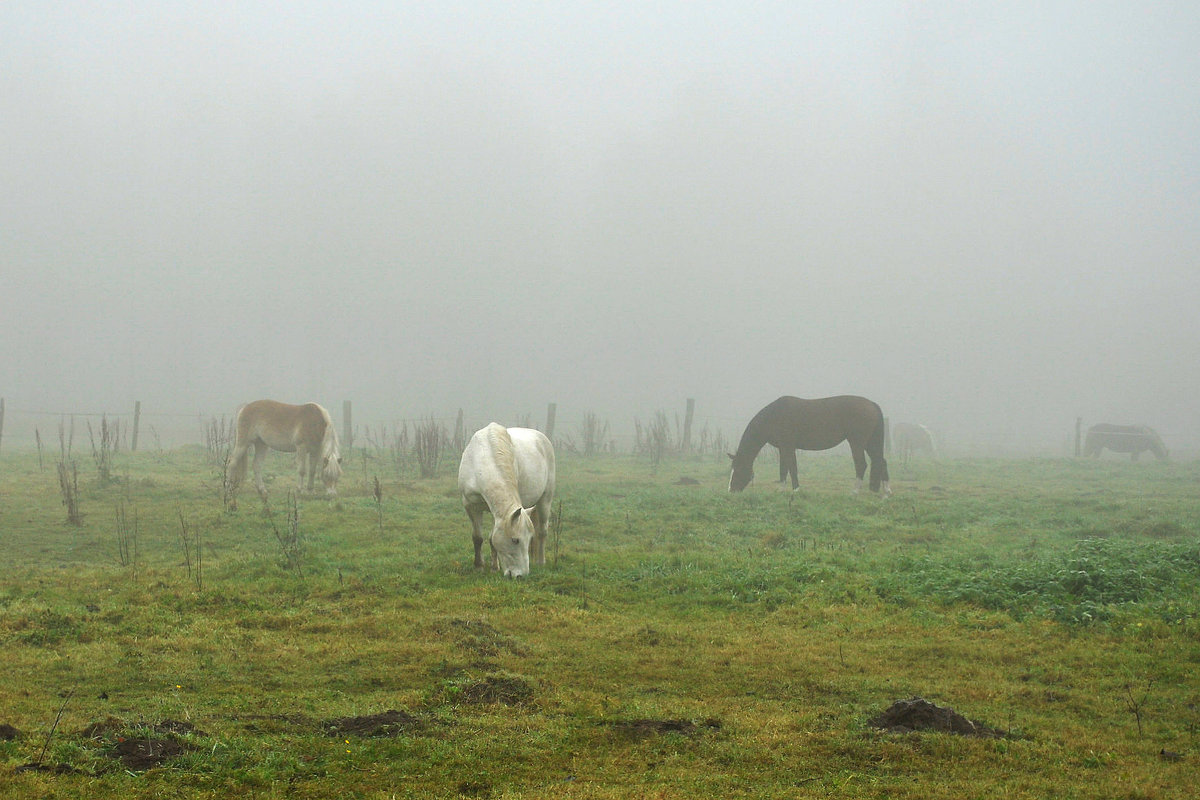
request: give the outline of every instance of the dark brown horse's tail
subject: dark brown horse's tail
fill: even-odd
[[[867,443],[866,450],[870,458],[870,467],[869,482],[871,491],[879,491],[883,482],[889,480],[887,465],[884,455],[885,425],[882,411],[878,410],[878,419]]]

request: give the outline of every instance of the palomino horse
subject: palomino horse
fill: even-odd
[[[924,425],[900,422],[892,426],[892,437],[894,448],[902,463],[907,465],[913,453],[919,450],[925,450],[931,458],[936,458],[936,450],[931,432]]]
[[[248,449],[253,445],[255,451],[254,462],[255,483],[260,496],[267,497],[262,478],[262,465],[268,449],[296,453],[296,463],[299,475],[298,489],[303,490],[306,473],[308,481],[308,491],[312,491],[318,464],[326,493],[331,496],[336,495],[336,484],[342,472],[337,435],[329,414],[323,407],[314,403],[294,405],[268,400],[258,400],[242,406],[237,413],[235,445],[231,457],[229,480],[232,505],[236,505],[236,490],[245,476]]]
[[[492,552],[492,567],[501,571],[507,577],[521,577],[529,572],[531,559],[540,565],[545,563],[544,544],[555,488],[555,454],[549,439],[539,431],[525,428],[506,428],[493,422],[473,435],[462,456],[459,471],[459,485],[464,506],[471,523],[476,567],[484,568],[481,549],[483,543],[482,518],[485,509],[492,514],[494,523],[489,540]]]
[[[883,452],[884,426],[882,411],[876,403],[859,396],[839,396],[817,399],[804,399],[784,395],[769,404],[755,415],[745,429],[736,454],[730,454],[732,464],[729,491],[741,491],[753,478],[753,462],[763,446],[768,443],[779,449],[781,483],[790,473],[793,491],[799,488],[795,450],[826,450],[848,440],[855,464],[857,479],[855,491],[860,490],[867,467],[867,454],[871,458],[870,489],[890,495],[888,472]]]
[[[1084,455],[1098,458],[1105,448],[1117,453],[1130,453],[1132,461],[1137,461],[1140,454],[1148,450],[1154,454],[1159,461],[1167,461],[1168,452],[1157,432],[1148,426],[1131,426],[1107,424],[1097,424],[1088,429],[1085,440]]]

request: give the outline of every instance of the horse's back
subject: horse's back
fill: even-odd
[[[327,430],[331,428],[331,420],[326,410],[317,403],[307,403],[296,405],[268,399],[263,399],[247,403],[238,410],[236,427],[239,440],[259,440],[276,450],[293,451],[299,443],[315,447],[324,441]]]
[[[556,464],[553,446],[548,437],[538,430],[525,428],[508,428],[514,447],[518,476],[518,490],[524,507],[531,507],[548,494],[552,496],[554,491],[556,478]]]
[[[768,440],[772,444],[811,450],[820,450],[832,448],[849,438],[866,442],[882,419],[882,412],[878,404],[864,397],[852,395],[842,395],[830,397],[811,399],[788,396],[779,397],[759,413],[771,436]]]
[[[555,461],[553,448],[546,436],[539,431],[522,428],[507,428],[493,422],[473,434],[460,460],[459,485],[465,500],[504,496],[511,493],[517,496],[523,507],[532,507],[548,492],[553,493],[555,478]]]

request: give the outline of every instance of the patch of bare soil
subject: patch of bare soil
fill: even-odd
[[[461,687],[460,701],[468,704],[479,705],[491,704],[518,705],[531,701],[534,693],[528,682],[518,676],[500,675],[489,675],[481,680],[468,683]]]
[[[132,730],[129,724],[115,717],[110,717],[90,724],[80,732],[80,736],[89,739],[111,742],[111,748],[106,754],[120,761],[129,770],[145,770],[159,765],[164,761],[194,749],[192,745],[179,738],[191,734],[202,736],[208,735],[189,722],[167,719],[151,725],[139,726]]]
[[[5,723],[0,725],[0,740],[5,741],[10,741],[15,739],[21,734],[18,730],[10,724]]]
[[[187,743],[174,739],[140,738],[120,739],[110,756],[118,758],[127,769],[136,770],[144,770],[160,765],[163,761],[183,754],[192,748]]]
[[[641,739],[672,732],[688,736],[696,736],[708,731],[721,729],[722,723],[719,719],[709,718],[697,724],[689,719],[653,719],[645,718],[628,720],[607,720],[600,723],[611,728],[618,733],[629,738]]]
[[[331,736],[385,737],[395,737],[403,732],[421,728],[424,724],[416,717],[403,711],[390,710],[373,715],[345,717],[328,720],[320,724],[325,733]]]
[[[969,719],[950,708],[938,706],[920,697],[897,701],[885,711],[867,721],[870,726],[895,733],[910,733],[918,731],[946,732],[966,736],[989,738],[1005,738],[1008,734],[1003,731]]]

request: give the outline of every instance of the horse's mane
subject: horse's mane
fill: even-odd
[[[511,485],[515,489],[517,481],[515,450],[512,440],[506,428],[497,424],[489,427],[488,437],[495,463],[507,485]]]

